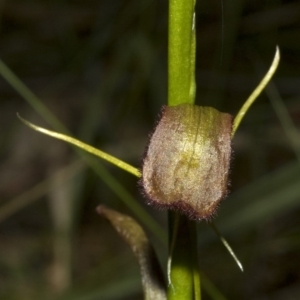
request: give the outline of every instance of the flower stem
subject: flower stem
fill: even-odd
[[[194,104],[195,98],[195,75],[194,77],[195,69],[195,48],[196,44],[195,39],[195,16],[194,12],[195,0],[169,0],[169,37],[168,60],[168,105],[172,106],[184,103]]]
[[[194,104],[195,100],[196,87],[195,80],[195,52],[196,48],[195,29],[195,16],[194,9],[196,0],[170,0],[169,5],[169,25],[168,82],[168,105],[173,106],[186,103],[190,104]],[[201,300],[200,285],[200,278],[197,260],[197,240],[195,222],[190,223],[187,218],[169,211],[169,233],[170,239],[168,273],[169,280],[168,293],[168,300]]]
[[[171,247],[169,256],[170,262],[170,272],[169,277],[168,296],[168,300],[190,300],[194,299],[194,295],[193,272],[193,258],[192,242],[189,227],[189,222],[187,218],[180,216],[176,213],[172,214],[170,212],[169,217],[169,225],[170,229],[174,230],[173,234],[171,235],[171,239],[170,243]]]

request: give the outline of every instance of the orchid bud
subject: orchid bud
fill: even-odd
[[[149,142],[143,162],[141,184],[149,203],[159,208],[165,208],[175,210],[187,215],[192,219],[209,219],[215,212],[219,203],[227,194],[229,167],[230,167],[232,119],[231,115],[222,113],[211,107],[203,107],[187,104],[164,107],[161,118]]]

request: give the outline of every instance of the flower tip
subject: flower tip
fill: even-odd
[[[276,45],[275,59],[278,60],[280,59],[280,50],[279,45]]]

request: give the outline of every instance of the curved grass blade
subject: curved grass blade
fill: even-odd
[[[117,158],[97,149],[76,139],[66,135],[37,126],[29,122],[24,119],[18,114],[17,113],[18,118],[26,125],[34,130],[42,133],[49,136],[59,139],[76,146],[77,147],[97,156],[107,161],[128,172],[138,177],[142,176],[141,175],[138,169],[133,167],[130,165],[118,159]]]
[[[269,82],[273,76],[279,64],[280,58],[280,53],[279,48],[277,45],[275,55],[272,63],[268,71],[264,77],[256,88],[248,98],[238,113],[234,120],[233,124],[232,133],[232,137],[233,137],[235,133],[241,122],[248,110]]]
[[[219,238],[234,260],[242,272],[244,271],[241,263],[237,257],[233,250],[229,244],[226,240],[221,234],[213,222],[211,222],[210,225],[213,230]]]
[[[0,75],[22,96],[34,109],[37,112],[48,122],[57,130],[62,131],[66,131],[65,127],[50,111],[28,87],[22,82],[4,62],[0,58]]]
[[[89,157],[83,153],[81,154],[84,159],[102,179],[126,204],[140,219],[159,239],[165,245],[166,238],[165,231],[161,227],[146,211],[142,206],[138,204],[118,182],[114,180],[104,168],[92,161],[92,157]],[[138,169],[110,155],[95,148],[68,136],[45,129],[37,126],[25,120],[18,115],[19,119],[26,125],[35,130],[58,139],[60,139],[76,146],[84,150],[108,161],[138,177],[140,177],[140,173]]]

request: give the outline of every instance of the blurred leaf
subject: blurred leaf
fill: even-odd
[[[232,232],[236,233],[244,231],[254,227],[262,222],[267,221],[279,214],[290,211],[300,206],[300,165],[294,162],[285,166],[254,181],[230,196],[228,199],[226,199],[227,204],[222,207],[218,221],[219,226],[225,234]]]
[[[75,161],[68,166],[63,168],[56,172],[53,176],[49,177],[32,188],[26,191],[14,198],[10,200],[5,204],[0,206],[0,223],[4,221],[13,215],[36,201],[40,200],[45,194],[49,192],[50,186],[50,182],[58,178],[60,179],[60,183],[61,185],[65,184],[68,180],[70,180],[81,171],[83,170],[83,163],[80,161]]]
[[[204,287],[206,292],[210,297],[211,299],[218,300],[226,300],[225,296],[223,295],[213,283],[210,279],[208,279],[206,275],[203,273],[201,273],[201,278],[203,286]]]
[[[97,211],[98,213],[106,218],[131,248],[139,263],[140,267],[143,287],[146,300],[162,300],[166,299],[166,289],[162,273],[157,259],[153,249],[141,226],[133,219],[128,216],[102,206],[98,206]]]
[[[100,288],[82,292],[77,292],[79,291],[74,292],[69,295],[65,295],[59,298],[59,300],[100,300],[98,299],[105,300],[115,300],[119,299],[122,300],[126,297],[133,297],[131,296],[139,291],[139,283],[140,279],[136,277],[129,276],[122,280],[117,280],[111,284],[107,285],[105,288],[103,287]]]

